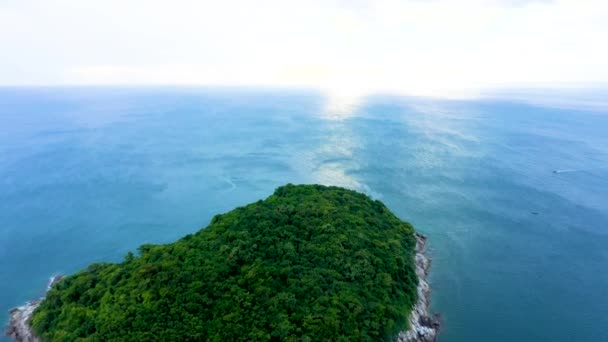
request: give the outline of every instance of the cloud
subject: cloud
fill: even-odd
[[[426,95],[467,96],[492,88],[564,84],[588,84],[608,82],[608,46],[602,42],[608,37],[608,2],[597,0],[516,1],[477,0],[394,1],[390,0],[360,1],[309,1],[296,3],[275,0],[263,1],[178,1],[58,0],[53,2],[25,0],[3,2],[0,6],[0,84],[194,84],[308,86],[354,91],[391,91]]]
[[[505,6],[520,7],[527,6],[533,4],[555,4],[557,0],[496,0],[488,2],[491,4],[501,5]]]

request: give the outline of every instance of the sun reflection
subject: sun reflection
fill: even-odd
[[[319,167],[314,173],[315,183],[326,185],[330,185],[339,186],[352,189],[358,190],[362,188],[361,183],[356,180],[351,176],[347,175],[344,167],[337,163],[332,164],[326,164]]]
[[[343,120],[351,118],[355,115],[358,108],[361,104],[364,98],[365,94],[360,92],[344,91],[326,91],[326,101],[324,107],[320,113],[323,118],[330,120]]]
[[[332,91],[327,93],[326,102],[320,113],[320,117],[326,122],[323,128],[324,134],[321,144],[309,154],[307,162],[310,169],[311,181],[318,184],[339,186],[371,194],[371,189],[352,174],[361,168],[360,162],[356,152],[361,149],[361,142],[348,119],[355,117],[358,108],[363,102],[364,94],[358,92]]]

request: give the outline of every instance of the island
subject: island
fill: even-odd
[[[437,317],[428,313],[430,289],[426,280],[430,263],[424,252],[426,238],[415,232],[412,225],[399,219],[381,202],[354,191],[332,186],[289,184],[278,188],[267,198],[214,217],[208,226],[173,243],[161,245],[144,244],[134,253],[128,253],[121,263],[96,263],[79,272],[54,281],[44,298],[12,310],[8,333],[14,340],[23,341],[368,341],[391,340],[406,342],[435,342],[439,326]]]

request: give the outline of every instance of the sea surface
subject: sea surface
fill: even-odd
[[[443,315],[444,326],[440,342],[502,341],[608,342],[608,111],[540,106],[505,100],[454,101],[392,96],[351,96],[304,90],[181,88],[88,88],[0,88],[0,323],[7,322],[9,309],[43,295],[50,276],[59,273],[73,273],[97,261],[118,261],[144,243],[167,243],[206,226],[214,214],[269,196],[277,186],[287,183],[318,183],[343,186],[364,192],[386,203],[390,209],[429,237],[433,309]]]

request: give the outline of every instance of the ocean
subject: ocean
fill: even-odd
[[[608,342],[608,110],[571,108],[505,100],[444,100],[383,95],[351,96],[295,89],[61,87],[57,88],[0,88],[0,321],[7,322],[9,309],[43,295],[50,276],[76,272],[92,262],[117,261],[143,243],[168,243],[206,226],[213,215],[269,196],[275,188],[286,183],[317,183],[342,186],[363,192],[384,202],[393,212],[428,236],[431,267],[432,307],[444,317],[440,342],[503,341]]]

